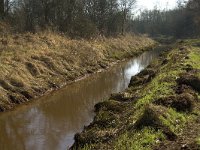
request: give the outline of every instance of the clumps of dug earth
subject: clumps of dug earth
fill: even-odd
[[[156,72],[155,70],[151,68],[148,68],[144,70],[136,76],[134,76],[132,77],[130,82],[129,87],[134,86],[139,86],[149,82],[155,77],[156,73]]]
[[[107,142],[107,141],[115,136],[112,130],[108,131],[110,130],[99,130],[98,128],[92,129],[93,128],[89,129],[88,128],[87,132],[84,132],[80,134],[76,134],[75,137],[75,142],[73,146],[73,147],[69,148],[72,150],[75,150],[83,148],[88,144],[89,145],[94,144],[103,143]]]
[[[88,144],[90,145],[94,144],[98,145],[98,143],[105,143],[113,139],[122,132],[125,128],[127,120],[126,112],[129,104],[135,100],[137,96],[137,93],[131,93],[127,91],[125,92],[112,94],[108,101],[106,101],[99,103],[95,105],[95,112],[96,114],[93,122],[87,127],[85,127],[84,131],[81,133],[76,134],[74,147],[70,148],[73,149],[83,147]],[[149,82],[155,77],[156,71],[150,68],[150,65],[148,68],[144,70],[136,76],[137,80],[132,78],[131,84],[138,89],[138,85],[140,84],[141,86]],[[150,111],[155,109],[148,108],[149,112]],[[158,128],[160,128],[161,127],[158,122]],[[147,110],[145,114],[149,114]],[[167,128],[166,131],[167,133]]]
[[[179,78],[177,79],[177,83],[178,85],[176,89],[176,95],[174,95],[167,97],[161,98],[155,101],[154,103],[158,105],[162,105],[166,107],[170,107],[175,109],[180,112],[186,112],[191,113],[193,110],[196,102],[197,104],[198,100],[198,96],[196,92],[200,92],[200,79],[197,75],[196,72],[197,74],[196,70],[190,70],[189,72],[181,74]]]
[[[117,93],[111,94],[110,100],[113,100],[121,102],[126,102],[134,100],[136,95],[134,95],[130,93],[126,92],[121,92],[123,93]]]
[[[194,106],[195,100],[196,102],[196,97],[195,97],[192,95],[188,93],[184,93],[179,95],[174,95],[167,97],[161,98],[155,101],[154,103],[158,105],[161,105],[166,107],[170,107],[175,109],[179,112],[192,112]]]
[[[119,113],[123,112],[124,108],[121,102],[114,100],[108,100],[110,101],[106,101],[96,104],[95,107],[95,112],[104,111],[110,111],[114,112]]]
[[[94,120],[89,126],[85,127],[84,131],[75,135],[75,142],[74,147],[70,148],[72,149],[83,148],[85,145],[90,144],[95,144],[108,142],[111,138],[112,139],[117,136],[121,129],[118,127],[121,125],[121,121],[120,114],[122,114],[125,110],[125,104],[122,103],[118,101],[113,100],[110,100],[106,101],[96,104],[95,107],[96,116],[95,116]]]
[[[143,143],[140,143],[143,138],[137,136],[140,134],[145,138],[150,139],[152,135],[145,135],[143,131],[147,129],[149,131],[154,131],[163,135],[156,136],[155,141],[149,143],[152,148],[164,149],[192,149],[197,150],[199,149],[199,145],[195,143],[195,138],[198,137],[200,120],[198,119],[199,123],[195,122],[199,112],[199,106],[200,80],[200,70],[193,68],[196,66],[186,65],[185,62],[191,61],[190,49],[181,42],[175,48],[173,52],[168,53],[167,51],[162,53],[157,61],[153,63],[140,73],[132,78],[128,89],[122,93],[112,94],[109,100],[98,104],[95,107],[96,116],[93,123],[87,127],[85,129],[82,133],[76,135],[75,139],[76,143],[74,144],[75,148],[84,148],[89,146],[89,149],[105,149],[100,146],[107,146],[112,150],[117,144],[117,148],[125,146],[125,148],[129,149],[129,144],[133,146],[141,145],[144,146]],[[157,90],[151,93],[151,88],[155,85],[152,91]],[[129,137],[123,136],[125,134]]]
[[[198,75],[197,77],[197,72],[200,72],[199,70],[190,70],[189,72],[181,74],[180,78],[177,80],[178,84],[181,85],[185,85],[189,86],[193,89],[197,91],[199,94],[200,92],[200,78]]]
[[[198,96],[196,93],[196,92],[200,93],[200,77],[197,75],[200,71],[192,68],[190,66],[190,69],[185,69],[187,70],[189,70],[185,73],[180,74],[180,76],[177,80],[176,83],[177,81],[176,95],[174,95],[162,98],[159,99],[154,102],[155,104],[160,105],[167,107],[171,107],[181,112],[192,112],[195,103],[198,102]]]
[[[171,131],[169,127],[163,124],[163,121],[161,119],[162,117],[167,119],[167,114],[166,116],[167,110],[165,107],[162,106],[150,105],[146,107],[144,112],[141,117],[137,120],[134,126],[135,129],[141,129],[145,127],[150,127],[155,129],[156,130],[162,130],[162,131],[166,136],[169,140],[173,140],[177,137],[175,133]]]
[[[153,104],[150,104],[145,107],[144,111],[141,116],[137,120],[135,124],[134,125],[134,129],[139,130],[144,129],[142,128],[148,127],[153,128],[153,129],[162,131],[165,136],[166,136],[168,140],[173,141],[178,138],[175,132],[167,125],[163,122],[163,118],[165,120],[170,120],[166,114],[168,113],[168,108],[171,108],[176,111],[182,113],[192,113],[195,107],[198,102],[198,97],[197,93],[200,93],[200,78],[198,75],[200,71],[196,69],[193,69],[192,66],[188,65],[185,67],[186,73],[184,73],[180,74],[180,77],[176,80],[177,84],[177,87],[173,90],[175,90],[175,94],[170,96],[162,97],[154,101]],[[130,86],[131,87],[135,85],[139,86],[149,82],[153,78],[155,77],[156,73],[155,71],[150,69],[146,69],[145,71],[141,72],[138,76],[132,77],[131,81]],[[187,53],[186,49],[187,48],[183,47],[179,49],[183,52]],[[167,61],[162,64],[163,66],[169,62]]]

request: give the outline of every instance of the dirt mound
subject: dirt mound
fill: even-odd
[[[181,74],[179,79],[177,79],[177,82],[180,86],[180,84],[184,84],[190,86],[195,90],[200,93],[200,77],[198,77],[195,73],[190,71],[190,72],[182,74]]]
[[[119,123],[119,116],[113,112],[111,111],[99,111],[95,117],[93,122],[92,124],[93,126],[97,126],[102,129],[107,128],[115,128]]]
[[[105,143],[107,142],[115,136],[115,132],[111,131],[102,130],[100,131],[95,131],[94,129],[83,133],[76,134],[75,137],[75,144],[69,149],[74,150],[76,150],[82,148],[87,147],[87,145],[101,143]]]
[[[125,102],[129,101],[133,99],[135,99],[135,95],[134,97],[132,94],[125,92],[123,93],[117,93],[111,94],[110,100],[113,100],[121,102]]]
[[[175,95],[167,97],[161,98],[155,101],[154,103],[158,105],[162,105],[162,106],[175,108],[177,111],[182,112],[191,112],[193,109],[196,98],[192,95],[188,93],[186,93],[179,95]]]
[[[138,129],[142,129],[144,127],[151,127],[157,130],[162,130],[163,132],[169,140],[174,140],[176,137],[175,133],[172,132],[169,128],[170,127],[165,126],[161,120],[160,118],[162,117],[166,118],[166,116],[165,114],[167,110],[165,110],[167,109],[161,106],[150,105],[148,106],[147,106],[142,116],[139,118],[135,124],[135,128]]]
[[[140,129],[145,126],[149,126],[157,128],[161,126],[162,122],[160,121],[159,116],[164,114],[165,113],[165,109],[159,109],[161,108],[160,106],[156,106],[150,105],[151,106],[147,106],[142,116],[139,118],[135,124],[135,127],[139,129]]]
[[[179,85],[176,89],[175,88],[176,94],[181,95],[179,94],[187,93],[191,95],[196,99],[194,100],[198,100],[198,96],[196,92],[194,90],[193,91],[191,87],[183,84]]]
[[[95,107],[95,112],[98,112],[102,110],[107,111],[112,111],[117,113],[118,112],[122,112],[123,110],[123,106],[120,102],[112,100],[108,100],[110,101],[106,101],[96,104]]]
[[[112,139],[117,135],[118,129],[116,128],[119,123],[119,116],[114,113],[110,111],[102,111],[102,110],[98,112],[94,119],[94,120],[89,126],[85,127],[84,131],[75,135],[75,143],[74,145],[75,147],[70,148],[75,150],[77,145],[78,148],[82,148],[87,145],[90,144],[106,143],[107,142],[111,139]]]
[[[136,76],[134,76],[132,77],[130,82],[129,87],[133,86],[137,86],[150,82],[152,79],[153,78],[155,77],[156,71],[150,68],[148,68],[144,70]]]

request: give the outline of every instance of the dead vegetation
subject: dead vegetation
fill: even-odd
[[[132,57],[142,52],[148,48],[152,48],[155,43],[149,38],[142,36],[132,36],[130,35],[113,38],[106,38],[102,37],[90,40],[73,40],[66,37],[65,36],[50,32],[32,34],[31,33],[11,35],[12,34],[6,34],[0,38],[0,110],[3,111],[10,109],[17,104],[19,104],[40,96],[51,90],[59,88],[70,82],[101,69],[109,67],[112,63],[123,59]]]

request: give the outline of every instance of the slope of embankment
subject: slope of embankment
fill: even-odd
[[[11,109],[18,104],[23,103],[40,96],[48,92],[61,87],[86,75],[108,67],[115,62],[127,58],[140,54],[145,50],[154,46],[155,42],[152,40],[144,36],[133,36],[129,35],[125,36],[121,36],[114,38],[98,38],[91,40],[73,40],[61,35],[50,33],[30,34],[5,35],[0,37],[0,111],[5,111]]]
[[[86,150],[93,149],[126,150],[148,150],[152,149],[159,150],[179,150],[183,149],[200,150],[200,40],[186,40],[178,42],[170,48],[172,50],[167,49],[160,55],[159,59],[155,61],[143,71],[136,76],[132,77],[129,87],[126,91],[111,96],[109,100],[100,103],[95,106],[96,115],[93,122],[89,126],[85,128],[83,132],[75,136],[75,143],[72,149],[82,149]]]

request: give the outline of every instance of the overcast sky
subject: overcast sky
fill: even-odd
[[[153,9],[156,4],[159,8],[164,9],[167,7],[168,9],[173,8],[176,6],[177,0],[137,0],[137,8],[146,9]]]

